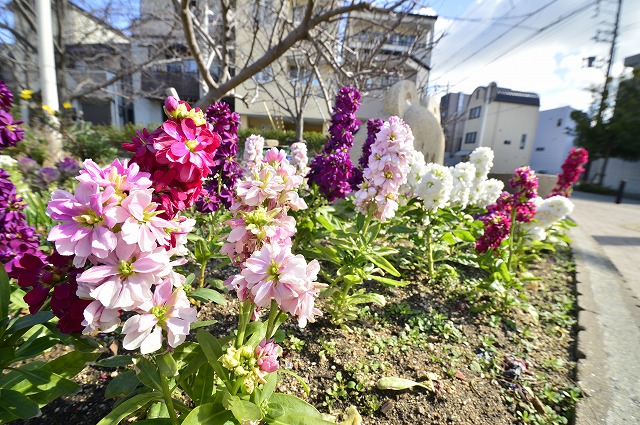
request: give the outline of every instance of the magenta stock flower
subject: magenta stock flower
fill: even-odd
[[[181,344],[189,333],[191,323],[195,322],[197,313],[195,309],[191,308],[188,300],[182,288],[177,288],[174,292],[170,282],[166,282],[156,287],[153,297],[138,308],[143,313],[130,318],[124,323],[122,331],[125,336],[123,342],[123,347],[128,350],[139,348],[142,354],[148,354],[158,350],[162,347],[163,329],[166,333],[168,345],[174,348]]]
[[[24,138],[24,130],[19,127],[24,121],[16,121],[10,113],[4,110],[0,109],[0,149],[7,147],[14,146]]]
[[[509,236],[512,223],[510,215],[500,211],[495,212],[484,215],[481,219],[486,226],[483,235],[476,241],[476,250],[481,253],[487,252],[490,248],[497,249],[505,238]]]
[[[166,164],[170,167],[176,169],[178,180],[182,182],[189,182],[202,179],[210,173],[210,168],[213,164],[213,156],[221,141],[220,136],[212,132],[207,126],[199,126],[190,118],[185,118],[179,123],[172,121],[167,121],[162,125],[163,133],[154,139],[154,147],[157,151],[156,158],[160,164]]]
[[[588,153],[586,149],[582,148],[572,148],[569,153],[562,166],[562,172],[558,174],[557,184],[549,195],[549,197],[560,195],[566,197],[570,197],[573,184],[577,181],[580,175],[585,170],[582,166],[588,162]]]

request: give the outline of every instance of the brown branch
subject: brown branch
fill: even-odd
[[[195,36],[191,14],[189,7],[189,0],[181,0],[179,12],[183,26],[183,29],[186,42],[199,69],[201,76],[209,88],[209,92],[218,88],[218,84],[213,79],[210,72],[206,65]]]
[[[254,62],[240,71],[232,78],[217,87],[213,87],[205,96],[198,101],[199,106],[205,105],[224,96],[225,94],[249,79],[258,72],[274,62],[283,55],[297,42],[307,37],[310,30],[321,23],[327,21],[336,16],[351,12],[357,10],[365,10],[370,8],[369,3],[357,3],[339,7],[313,17],[312,14],[314,6],[313,0],[309,0],[304,18],[297,27],[290,31],[288,35]],[[194,55],[199,54],[199,50],[192,50]],[[182,0],[184,4],[188,0]],[[209,79],[211,75],[207,72]],[[185,34],[188,32],[185,27]],[[190,48],[193,46],[189,43]]]

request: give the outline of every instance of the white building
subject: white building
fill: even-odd
[[[500,87],[494,82],[485,87],[477,87],[468,100],[461,150],[455,154],[462,160],[475,149],[482,146],[490,147],[495,153],[493,173],[512,173],[514,169],[523,166],[529,165],[537,126],[540,101],[539,96],[535,93],[517,91]]]
[[[570,150],[573,146],[574,136],[570,134],[575,127],[575,124],[570,115],[574,109],[569,106],[566,106],[540,112],[530,164],[531,168],[538,173],[545,174],[557,174],[561,172],[561,167]]]

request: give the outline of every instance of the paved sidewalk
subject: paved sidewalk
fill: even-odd
[[[578,353],[580,357],[578,364],[578,383],[588,396],[578,404],[576,415],[576,425],[606,424],[640,424],[640,202],[625,200],[619,206],[613,202],[613,197],[575,192],[572,199],[576,207],[571,217],[579,225],[571,231],[576,262],[579,315]]]

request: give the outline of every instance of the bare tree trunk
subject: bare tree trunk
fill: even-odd
[[[304,115],[303,111],[299,111],[299,112],[296,117],[296,126],[295,141],[298,142],[303,142],[304,122]]]

